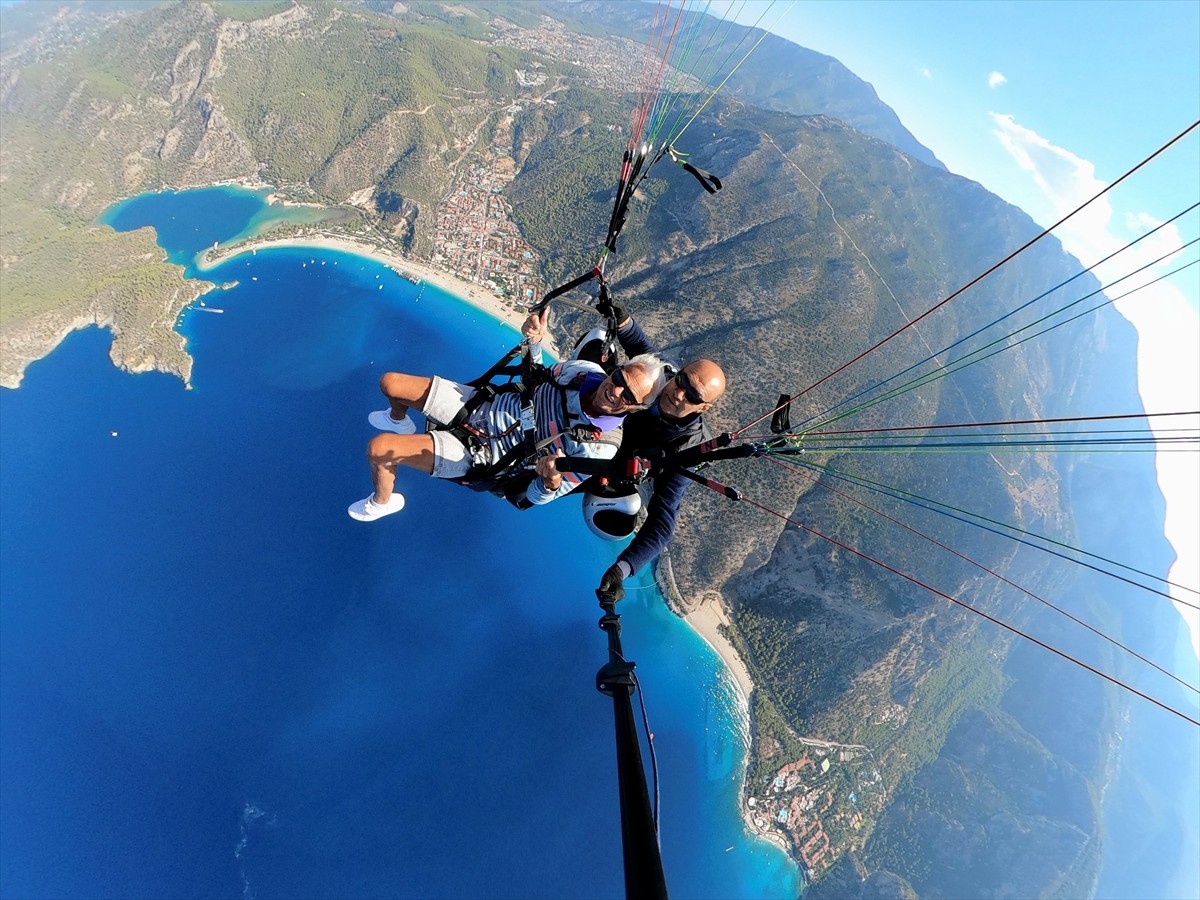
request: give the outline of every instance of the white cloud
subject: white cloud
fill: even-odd
[[[992,71],[989,75],[987,81],[989,87],[994,89],[1007,83],[1007,79],[1005,75],[998,71]]]
[[[1154,285],[1115,304],[1138,331],[1138,385],[1146,411],[1200,410],[1200,318],[1187,302],[1183,292],[1168,280]],[[1108,186],[1096,175],[1095,165],[1015,122],[1014,116],[991,113],[995,136],[1019,167],[1029,174],[1057,221]],[[1200,471],[1189,453],[1156,454],[1159,484],[1167,501],[1166,534],[1179,557],[1170,572],[1173,581],[1191,585],[1200,582],[1200,534]],[[1163,221],[1142,212],[1114,213],[1111,195],[1104,195],[1054,231],[1066,249],[1089,267]],[[1104,285],[1181,246],[1180,230],[1172,223],[1093,271]],[[1195,257],[1192,250],[1186,256],[1177,255],[1107,291],[1109,297],[1120,296]],[[1193,646],[1200,656],[1200,614],[1181,606],[1180,611],[1190,627]],[[1161,427],[1183,427],[1178,421]]]
[[[1124,217],[1124,232],[1134,237],[1149,234],[1128,252],[1142,265],[1170,253],[1183,245],[1185,241],[1176,222],[1164,226],[1163,221],[1143,212],[1137,213],[1126,213]],[[1177,267],[1188,260],[1187,255],[1179,254],[1164,260],[1161,269]],[[1148,233],[1157,228],[1152,235]],[[1132,268],[1127,264],[1126,268]]]
[[[1076,155],[1017,123],[1013,116],[992,113],[993,133],[1014,161],[1031,176],[1042,197],[1049,204],[1052,221],[1058,221],[1107,187],[1107,183],[1098,177],[1093,163]],[[1111,194],[1096,200],[1055,230],[1055,234],[1072,254],[1089,266],[1121,248],[1131,240],[1162,224],[1162,220],[1141,212],[1125,212],[1118,216],[1114,211]],[[1115,279],[1183,244],[1179,230],[1172,224],[1142,241],[1096,272],[1102,282]],[[1130,282],[1123,282],[1118,294],[1127,290]],[[1159,276],[1166,271],[1166,263],[1156,271]],[[1178,265],[1179,257],[1165,262]]]
[[[995,127],[993,133],[1016,163],[1031,176],[1044,199],[1049,202],[1055,222],[1107,186],[1096,176],[1094,164],[1053,144],[1033,131],[1018,124],[1011,115],[990,113]],[[1102,197],[1068,223],[1075,238],[1073,242],[1078,248],[1071,251],[1091,263],[1120,246],[1108,232],[1113,213],[1109,198]],[[1067,243],[1066,225],[1059,238]],[[1103,251],[1093,256],[1095,250]]]
[[[928,79],[932,79],[933,75],[932,70],[928,67],[922,67],[919,72],[923,78]]]

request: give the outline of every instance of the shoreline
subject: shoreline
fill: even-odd
[[[709,594],[681,618],[715,651],[731,676],[742,703],[744,715],[748,718],[750,713],[749,700],[755,685],[747,667],[731,643],[719,630],[722,625],[730,629],[732,625],[717,596]]]
[[[198,254],[194,261],[197,273],[206,273],[219,264],[260,249],[293,248],[314,248],[344,252],[382,262],[402,276],[411,276],[428,283],[519,331],[527,315],[505,304],[499,297],[482,287],[460,277],[436,268],[427,262],[412,259],[366,240],[357,240],[348,236],[328,234],[275,238],[254,238],[229,248],[229,252],[218,260],[211,260],[211,249]]]
[[[692,610],[681,616],[685,623],[703,639],[716,654],[731,677],[739,702],[741,716],[746,724],[746,732],[748,742],[752,723],[749,701],[755,685],[746,665],[732,644],[719,630],[720,626],[733,627],[718,595],[714,592],[705,596]],[[756,811],[747,804],[747,782],[750,748],[747,743],[742,769],[738,803],[741,821],[746,834],[769,844],[782,852],[795,864],[801,886],[808,883],[808,872],[787,837],[768,827],[760,827],[755,821]]]
[[[800,886],[807,885],[809,872],[788,838],[768,826],[760,827],[756,820],[757,811],[749,805],[747,783],[753,724],[750,702],[755,683],[743,659],[731,642],[721,632],[721,626],[733,628],[719,592],[709,590],[685,613],[681,596],[675,583],[668,556],[665,551],[655,569],[655,586],[670,610],[687,624],[713,651],[731,677],[732,685],[737,697],[740,715],[745,725],[743,732],[746,738],[738,788],[738,812],[745,834],[770,845],[780,851],[795,865]]]
[[[745,662],[732,644],[720,631],[720,627],[733,628],[718,591],[709,591],[692,603],[685,603],[674,578],[668,547],[658,557],[653,569],[655,587],[669,609],[688,624],[715,652],[731,675],[742,703],[743,713],[747,721],[747,734],[751,723],[749,700],[755,686]]]

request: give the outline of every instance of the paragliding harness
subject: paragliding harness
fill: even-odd
[[[637,533],[646,520],[655,490],[653,476],[665,470],[661,465],[654,467],[643,457],[650,451],[660,461],[711,439],[712,435],[705,421],[698,413],[676,427],[678,431],[668,438],[660,431],[641,435],[636,424],[627,423],[624,429],[624,443],[606,474],[594,474],[584,482],[580,490],[584,495],[584,516],[590,530],[603,540],[614,540],[629,537]],[[642,462],[630,466],[629,461],[640,454]],[[668,378],[674,374],[674,368],[667,365]],[[635,447],[642,446],[644,450],[629,451],[630,444]]]
[[[549,368],[531,359],[526,342],[515,346],[480,376],[466,383],[476,391],[464,404],[451,422],[436,429],[452,434],[467,446],[473,457],[486,448],[488,439],[504,435],[486,435],[468,423],[469,418],[479,407],[501,394],[516,393],[520,395],[522,440],[493,464],[475,466],[462,478],[452,480],[471,489],[503,497],[520,509],[530,508],[525,492],[536,474],[531,468],[539,453],[560,436],[556,435],[537,440],[532,396],[536,388],[547,383],[553,384],[558,392],[565,422],[569,420],[567,397],[569,391],[579,391],[582,375],[565,385],[555,381]],[[599,364],[607,375],[619,364],[618,326],[610,293],[601,271],[597,269],[551,292],[530,311],[538,312],[552,301],[605,317],[605,323],[589,332],[575,345],[572,358]],[[602,432],[588,425],[578,425],[564,432],[578,442],[605,443],[620,447],[621,429]],[[596,308],[560,296],[594,278],[599,279],[600,293]]]
[[[619,428],[605,433],[588,424],[576,425],[564,431],[538,439],[533,399],[535,389],[546,384],[554,385],[563,413],[563,421],[570,421],[568,394],[578,391],[585,376],[580,374],[565,384],[558,382],[547,367],[532,361],[527,353],[519,365],[510,365],[515,356],[525,348],[520,344],[480,377],[467,384],[476,390],[451,421],[437,429],[448,432],[463,442],[475,459],[486,450],[489,439],[507,435],[489,435],[469,423],[469,418],[480,407],[501,394],[518,394],[521,406],[520,419],[512,428],[522,428],[522,440],[491,464],[473,466],[465,476],[454,481],[471,489],[503,497],[519,509],[526,509],[532,505],[525,496],[536,474],[532,467],[540,452],[564,434],[581,443],[605,443],[619,447],[621,436]],[[509,381],[494,384],[492,379],[508,375]]]
[[[587,333],[573,348],[575,358],[597,363],[609,374],[619,363],[618,321],[614,302],[604,275],[604,255],[616,251],[617,238],[626,221],[629,204],[646,168],[664,156],[669,156],[674,163],[692,175],[709,194],[714,193],[722,188],[721,179],[685,161],[684,154],[665,144],[653,158],[649,159],[648,147],[626,151],[601,258],[591,270],[551,290],[530,312],[539,312],[553,301],[603,316],[606,320],[603,326]],[[476,477],[469,473],[460,483],[501,494],[522,509],[524,493],[533,476],[524,469],[540,448],[536,446],[527,449],[524,444]],[[497,376],[518,371],[528,397],[532,395],[531,377],[536,377],[534,367],[545,370],[530,360],[526,353],[519,369],[510,365],[525,348],[523,343],[514,348],[482,376],[469,384],[481,390],[472,399],[475,408],[487,398],[475,399],[485,390],[499,391],[507,389],[507,385],[497,388],[489,383]],[[595,307],[569,300],[562,296],[594,280],[598,282],[599,293]],[[509,487],[499,491],[498,473],[515,468],[509,457],[523,455],[524,462],[505,481]],[[471,410],[465,410],[455,419],[458,426],[464,422]],[[526,442],[530,440],[531,430],[526,429]],[[526,402],[523,398],[523,422]],[[497,482],[494,488],[488,482]]]
[[[609,375],[618,366],[620,347],[617,334],[620,324],[617,320],[615,302],[601,269],[599,265],[590,272],[549,292],[540,304],[533,309],[538,312],[552,301],[603,317],[604,322],[590,330],[576,342],[572,349],[571,358],[599,364]],[[599,292],[595,307],[563,298],[562,294],[593,279],[598,280]]]

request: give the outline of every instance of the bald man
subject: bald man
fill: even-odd
[[[670,373],[672,377],[649,408],[629,414],[625,419],[623,440],[616,458],[622,460],[645,455],[648,450],[659,449],[674,452],[697,445],[709,437],[702,415],[726,390],[726,377],[720,366],[711,360],[699,358]],[[651,491],[640,491],[646,504],[646,517],[631,543],[618,556],[616,561],[603,575],[599,590],[619,600],[623,594],[623,580],[656,558],[672,539],[681,503],[690,480],[676,471],[655,471],[647,484]],[[618,305],[610,310],[619,325],[617,337],[627,356],[656,352],[640,325]],[[545,322],[531,317],[523,331],[534,344],[541,342]]]
[[[618,459],[627,459],[658,448],[673,452],[697,445],[709,436],[702,416],[725,391],[726,377],[720,366],[709,359],[697,359],[678,370],[650,407],[627,417]],[[653,489],[647,505],[647,516],[631,543],[619,554],[615,563],[605,572],[600,585],[600,591],[620,599],[624,578],[637,572],[658,556],[673,538],[680,506],[690,480],[675,470],[653,472],[649,481]],[[634,347],[651,345],[636,322],[629,318],[621,325],[618,336],[623,348],[632,355]]]

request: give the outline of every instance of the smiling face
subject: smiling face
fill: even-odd
[[[682,419],[694,414],[706,411],[724,392],[726,383],[724,373],[718,365],[710,360],[700,359],[685,365],[666,386],[658,397],[658,408],[663,415],[672,419]]]
[[[602,382],[596,390],[585,399],[589,413],[603,415],[622,415],[645,405],[645,401],[654,386],[649,375],[639,366],[628,365],[616,370]]]

